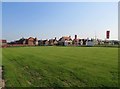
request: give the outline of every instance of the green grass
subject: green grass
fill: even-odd
[[[6,81],[6,86],[9,87],[59,87],[104,87],[117,87],[118,85],[118,48],[111,48],[99,47],[101,48],[95,47],[17,47],[13,48],[4,48],[2,51],[3,57],[4,73],[4,77]]]

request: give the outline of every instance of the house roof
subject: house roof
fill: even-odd
[[[64,36],[58,40],[61,41],[62,39],[67,40],[67,41],[72,40],[70,36],[69,37],[65,36]]]
[[[43,42],[47,42],[49,40],[43,40]]]
[[[79,41],[81,39],[75,39],[72,41]]]
[[[18,41],[25,41],[27,39],[24,38],[22,38]]]
[[[36,41],[37,41],[37,38],[33,39]]]
[[[58,40],[55,39],[49,39],[49,42],[54,42]]]
[[[34,40],[34,38],[33,37],[29,37],[28,40]]]
[[[30,37],[26,40],[37,41],[37,38]]]
[[[5,43],[7,43],[7,40],[0,40],[0,42]]]

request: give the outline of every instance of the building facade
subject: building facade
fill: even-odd
[[[7,40],[2,39],[1,41],[0,39],[0,47],[7,47]]]
[[[72,41],[71,36],[68,37],[66,36],[62,37],[59,39],[59,40],[58,44],[62,46],[71,46],[72,45]]]

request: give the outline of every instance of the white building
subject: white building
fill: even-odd
[[[86,41],[86,46],[94,46],[95,45],[94,41]]]

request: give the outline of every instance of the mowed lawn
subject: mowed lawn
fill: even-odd
[[[12,48],[3,48],[2,52],[3,56],[3,60],[2,60],[4,68],[4,77],[6,82],[6,86],[9,87],[76,87],[74,86],[83,87],[117,87],[118,85],[118,48],[114,48],[96,47],[14,47]]]

